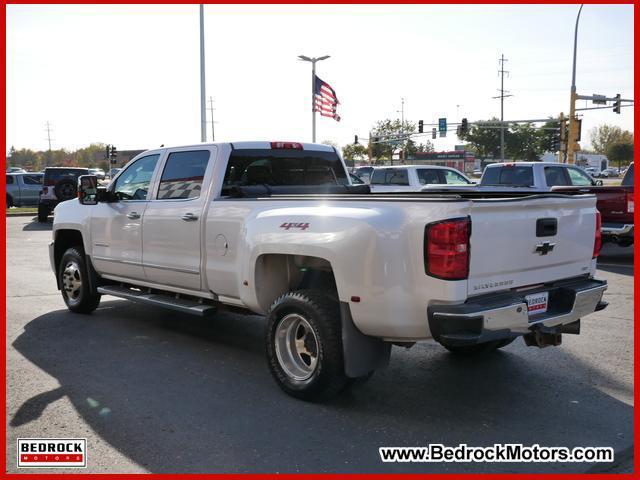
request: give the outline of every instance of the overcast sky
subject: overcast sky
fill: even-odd
[[[216,140],[311,140],[310,64],[296,60],[297,54],[332,57],[318,64],[318,76],[333,86],[339,96],[341,121],[318,117],[317,140],[331,140],[341,145],[352,142],[354,133],[365,138],[375,120],[400,117],[401,98],[405,97],[405,119],[430,123],[443,116],[454,122],[465,116],[470,122],[499,115],[499,101],[492,99],[499,87],[498,58],[504,53],[509,76],[504,85],[514,96],[505,100],[505,120],[541,118],[568,111],[574,21],[578,5],[471,6],[352,6],[232,6],[206,5],[205,14],[207,98],[213,96]],[[52,123],[52,148],[74,149],[95,142],[114,143],[120,150],[195,143],[200,141],[198,5],[86,5],[7,5],[7,147],[46,149],[46,121]],[[629,5],[584,6],[580,23],[577,78],[578,93],[633,96],[633,7]],[[633,131],[633,108],[625,108],[619,116],[608,110],[584,112],[583,131],[607,122]],[[452,135],[435,141],[436,150],[450,149],[458,141]]]

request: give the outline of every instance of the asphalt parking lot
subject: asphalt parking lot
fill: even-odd
[[[91,317],[69,313],[57,291],[47,253],[51,225],[40,225],[28,217],[7,218],[7,470],[16,472],[16,437],[88,438],[88,472],[443,472],[632,472],[633,433],[633,250],[606,246],[600,258],[600,277],[609,280],[608,309],[582,319],[582,335],[564,335],[562,347],[526,348],[521,340],[483,359],[456,359],[435,343],[420,344],[411,349],[393,348],[390,367],[375,374],[369,382],[326,404],[306,404],[282,394],[270,377],[263,354],[263,318],[223,313],[208,321],[107,297]],[[423,446],[430,443],[482,446],[504,443],[551,446],[612,446],[617,453],[614,465],[600,465],[573,463],[382,464],[377,453],[380,446]]]

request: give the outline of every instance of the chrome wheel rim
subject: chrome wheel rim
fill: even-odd
[[[79,303],[82,289],[82,279],[79,265],[74,261],[70,261],[65,265],[62,276],[62,280],[63,288],[66,293],[67,299],[70,305],[75,305]]]
[[[295,380],[302,381],[311,377],[316,369],[318,360],[318,342],[314,330],[306,319],[297,313],[287,315],[281,320],[276,328],[275,337],[275,348],[277,357],[280,365],[287,375]]]

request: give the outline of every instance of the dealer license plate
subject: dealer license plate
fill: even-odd
[[[529,316],[538,315],[546,312],[548,307],[548,300],[549,292],[539,292],[539,293],[528,295],[525,298],[526,304],[527,302]]]

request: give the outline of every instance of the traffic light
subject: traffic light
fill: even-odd
[[[424,124],[423,120],[419,120],[418,125],[418,131],[419,133],[423,133],[424,128]]]
[[[575,133],[574,137],[576,140],[576,142],[581,140],[581,132],[582,128],[581,127],[582,123],[582,119],[575,119],[574,125],[574,133]]]
[[[354,144],[358,144],[358,135],[355,135],[354,138]]]
[[[468,122],[467,118],[463,118],[461,122],[460,128],[460,132],[458,136],[465,135],[468,131]]]
[[[560,150],[561,148],[561,131],[562,127],[561,125],[559,130],[554,130],[553,132],[549,138],[549,143],[548,147],[550,152],[556,152]]]
[[[110,153],[111,149],[110,145],[106,145],[105,154],[105,158],[108,159],[110,158]]]
[[[117,150],[115,146],[113,144],[111,147],[111,157],[114,158],[117,156]]]
[[[456,134],[459,138],[462,134],[462,125],[458,125],[456,128]]]
[[[434,126],[434,128],[432,128],[432,139],[436,139],[437,137],[437,130]]]
[[[613,109],[614,113],[620,114],[621,112],[621,94],[617,94],[615,98],[614,105]]]

